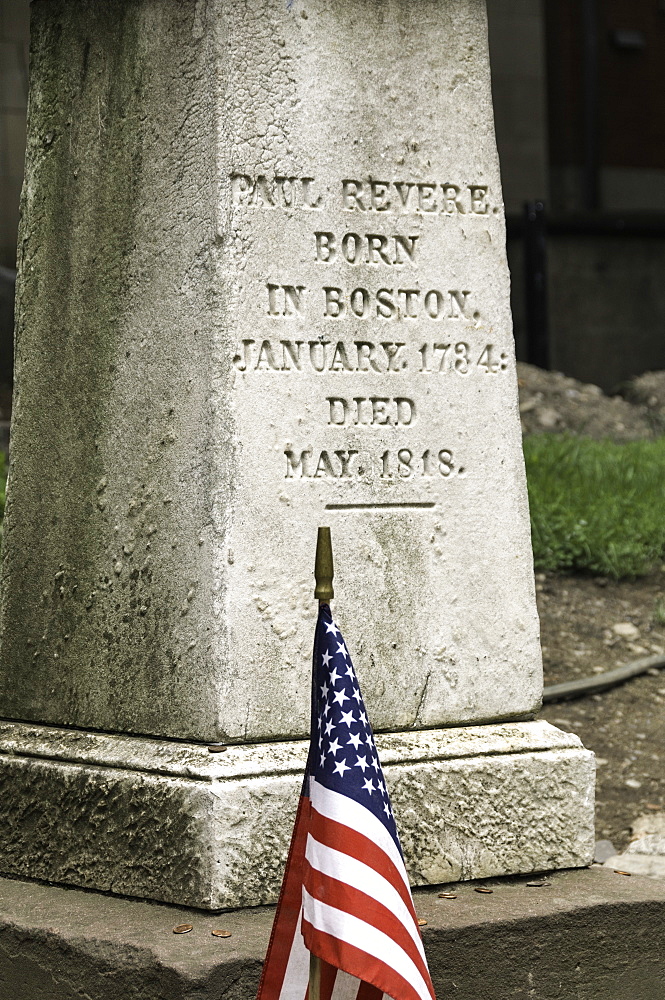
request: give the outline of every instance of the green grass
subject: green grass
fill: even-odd
[[[544,434],[525,438],[524,443],[535,566],[537,570],[583,571],[616,579],[644,575],[665,557],[665,438],[617,444],[611,442]]]

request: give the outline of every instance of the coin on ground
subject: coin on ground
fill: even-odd
[[[418,918],[418,924],[419,926],[423,926],[427,925],[428,921],[427,920],[422,918]]]
[[[493,890],[488,888],[480,887],[475,887],[474,890],[478,893],[490,894],[493,893]]]
[[[551,886],[550,882],[544,880],[540,881],[534,881],[528,882],[525,884],[529,887],[544,887]]]
[[[227,930],[219,929],[213,929],[211,932],[212,936],[223,938],[227,938],[231,936],[231,932]]]
[[[184,923],[177,925],[173,928],[173,934],[184,934],[189,932],[193,930],[193,925]]]
[[[442,892],[438,894],[438,898],[454,899],[458,898],[456,893],[448,892]]]
[[[227,750],[227,745],[219,743],[216,743],[208,745],[208,753],[218,753],[223,752]]]
[[[614,873],[617,874],[626,876],[631,877],[632,873],[626,871],[618,870],[614,870]]]

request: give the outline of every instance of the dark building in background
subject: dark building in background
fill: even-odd
[[[629,377],[647,370],[665,369],[665,0],[487,0],[496,126],[508,223],[508,251],[513,283],[513,309],[518,357],[557,369],[610,390]],[[7,300],[11,295],[25,139],[29,0],[0,0],[0,285],[0,442],[7,432],[11,395],[11,323]]]
[[[488,0],[493,71],[497,133],[509,223],[508,251],[513,283],[513,309],[519,358],[533,360],[611,390],[633,375],[665,366],[665,0]],[[546,277],[540,282],[541,259],[524,251],[538,242],[537,234],[526,234],[525,201],[544,204]],[[541,311],[527,308],[541,284],[546,301],[546,351],[543,359]],[[506,103],[506,73],[521,82],[522,96]],[[540,142],[540,158],[533,148],[524,149],[523,129]],[[517,29],[518,24],[531,26],[529,38]]]

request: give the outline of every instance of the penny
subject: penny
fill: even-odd
[[[184,934],[192,931],[194,925],[185,923],[177,925],[173,928],[173,934]]]
[[[418,918],[418,924],[419,926],[423,926],[427,925],[428,921],[427,920],[422,918]]]
[[[618,870],[614,870],[614,873],[617,874],[626,876],[631,877],[632,873],[626,871]]]
[[[449,892],[443,892],[438,894],[439,898],[453,899],[457,899],[457,894]]]
[[[488,888],[480,887],[475,887],[474,891],[478,893],[482,893],[489,894],[493,893],[493,890]]]
[[[208,745],[208,753],[218,753],[223,752],[227,750],[227,745],[220,743],[215,743]]]
[[[212,936],[223,938],[227,938],[231,936],[231,932],[227,930],[217,929],[213,929],[211,932]]]

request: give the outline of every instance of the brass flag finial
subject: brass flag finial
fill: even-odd
[[[331,532],[329,527],[318,527],[315,561],[315,578],[316,582],[315,593],[315,598],[324,603],[329,603],[334,596],[333,582],[334,572]]]

